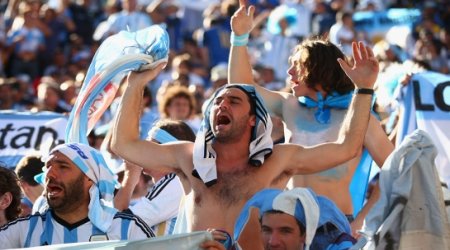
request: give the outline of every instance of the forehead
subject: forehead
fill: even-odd
[[[267,226],[274,228],[283,227],[287,227],[298,228],[298,224],[296,218],[293,216],[288,214],[282,213],[266,213],[264,214],[263,214],[261,222],[262,222],[262,225]]]
[[[225,88],[223,89],[217,94],[216,99],[219,98],[239,98],[245,100],[247,99],[247,95],[244,91],[240,89],[235,87],[230,87],[232,88]]]
[[[301,63],[305,61],[307,56],[307,52],[304,48],[299,48],[289,59],[291,64],[292,63]]]
[[[56,152],[51,153],[45,162],[46,167],[47,165],[55,162],[56,163],[64,163],[75,166],[75,164],[65,155],[58,151],[54,151]]]

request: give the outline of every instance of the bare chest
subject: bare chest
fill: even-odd
[[[263,188],[257,180],[256,171],[250,169],[242,171],[222,172],[218,171],[218,176],[217,183],[210,187],[203,187],[201,192],[196,192],[194,199],[195,205],[202,206],[206,203],[210,204],[212,203],[218,205],[223,208],[229,208],[242,205],[255,194],[254,193]]]

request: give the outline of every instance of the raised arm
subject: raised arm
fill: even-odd
[[[246,44],[239,45],[237,44],[233,45],[232,41],[229,58],[228,81],[230,83],[244,83],[256,85],[259,93],[263,98],[268,109],[280,116],[282,115],[281,108],[281,102],[288,97],[287,93],[276,92],[268,90],[258,85],[254,81],[252,71],[252,67]],[[240,0],[240,7],[234,14],[231,19],[231,25],[232,31],[235,36],[242,36],[250,33],[255,24],[254,15],[255,7],[250,5],[247,9],[246,0]]]
[[[377,165],[381,168],[384,162],[394,149],[394,145],[389,139],[386,133],[383,129],[379,120],[375,116],[371,115],[364,142],[364,146],[368,151]]]
[[[156,169],[164,171],[173,172],[180,167],[181,162],[185,161],[186,155],[182,152],[188,152],[191,148],[191,143],[184,143],[165,145],[161,145],[148,141],[139,139],[139,122],[141,105],[143,94],[143,90],[146,84],[155,77],[162,69],[164,65],[160,64],[154,68],[141,73],[133,72],[128,75],[127,80],[127,87],[120,104],[113,130],[111,148],[114,152],[125,160],[133,163],[144,168]]]
[[[338,61],[342,68],[353,82],[357,89],[353,97],[351,104],[341,128],[338,140],[335,142],[323,144],[308,148],[303,148],[299,146],[298,148],[289,150],[293,160],[290,166],[295,174],[304,174],[320,172],[352,159],[360,153],[368,125],[370,113],[372,94],[365,94],[364,90],[372,93],[372,89],[377,77],[379,67],[371,49],[367,47],[361,42],[352,44],[355,64],[351,66],[346,62],[339,58]],[[363,90],[358,93],[358,89]]]

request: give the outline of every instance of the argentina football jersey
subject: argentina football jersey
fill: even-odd
[[[184,193],[183,188],[179,179],[174,172],[166,175],[157,182],[147,194],[146,196],[142,198],[134,205],[130,206],[130,210],[136,215],[143,219],[154,231],[157,236],[172,235],[178,212],[180,202]]]
[[[130,213],[119,212],[115,214],[113,221],[107,232],[103,232],[96,228],[87,217],[73,224],[69,224],[58,217],[50,209],[41,214],[37,213],[27,217],[19,218],[7,224],[0,228],[0,248],[18,248],[58,244],[84,242],[104,240],[135,240],[149,238],[155,236],[151,228],[140,218]]]

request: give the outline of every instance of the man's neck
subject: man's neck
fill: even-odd
[[[228,164],[236,164],[240,165],[239,162],[248,162],[249,154],[250,154],[249,149],[249,143],[241,143],[246,140],[241,140],[243,141],[231,143],[226,143],[214,142],[213,147],[217,155],[217,159],[216,161],[220,168],[221,163]]]
[[[317,88],[316,86],[317,90],[313,89],[310,89],[306,95],[308,97],[316,101],[318,100],[317,93],[320,92],[322,96],[323,99],[325,99],[327,95],[327,92],[323,90],[323,88],[319,85]]]
[[[57,211],[53,210],[53,213],[59,218],[64,221],[68,224],[74,224],[88,217],[88,205],[82,205],[65,212],[67,211]]]
[[[8,220],[7,220],[5,215],[5,211],[0,211],[0,227],[6,224],[7,222],[8,224]]]

